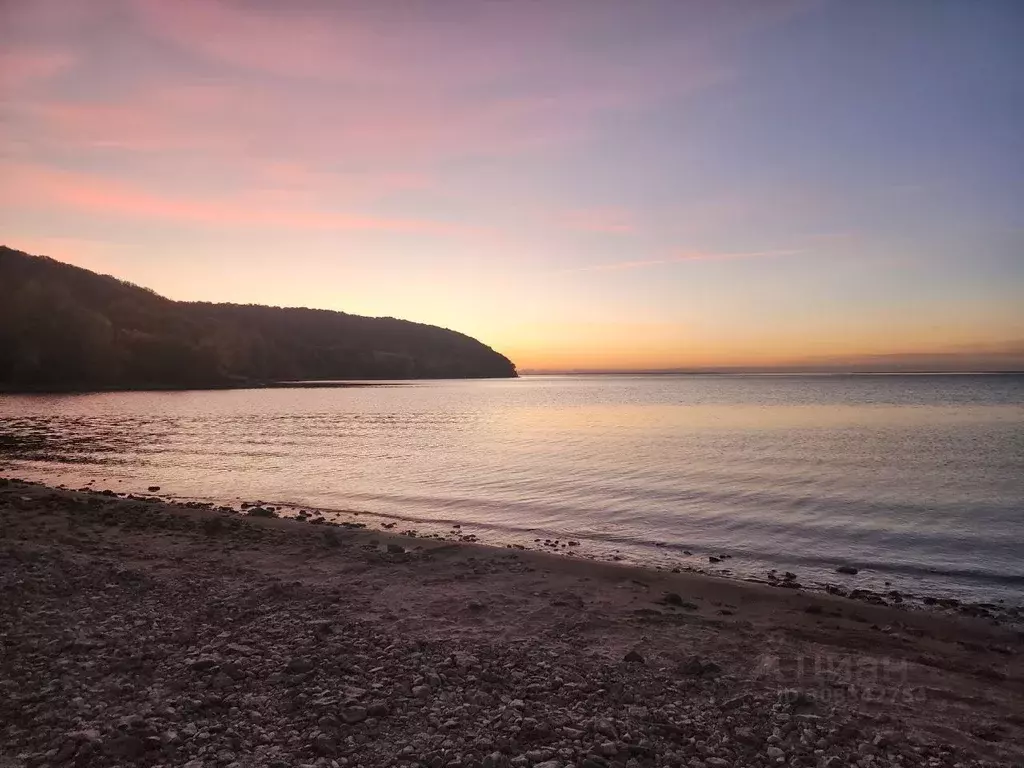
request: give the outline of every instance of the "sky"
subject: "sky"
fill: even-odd
[[[1018,0],[725,0],[377,1],[293,0],[0,0],[0,243],[123,278],[175,299],[318,307],[436,324],[470,334],[510,357],[522,371],[764,367],[1024,369],[1024,4]]]

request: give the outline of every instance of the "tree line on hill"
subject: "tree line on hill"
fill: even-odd
[[[148,289],[64,263],[0,246],[0,388],[7,390],[55,390],[149,388],[195,388],[241,386],[291,380],[515,377],[514,363],[472,337],[447,329],[391,318],[372,318],[324,310],[168,300]]]

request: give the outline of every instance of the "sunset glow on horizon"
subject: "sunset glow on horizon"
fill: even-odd
[[[1014,2],[779,0],[514,3],[470,0],[446,3],[188,0],[13,0],[0,8],[0,243],[122,278],[174,299],[314,307],[435,324],[472,335],[511,358],[523,370],[823,367],[1024,371],[1024,5]]]

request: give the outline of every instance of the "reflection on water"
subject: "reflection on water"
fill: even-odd
[[[486,540],[533,542],[534,538],[569,536],[584,540],[584,551],[668,565],[706,563],[708,553],[732,553],[729,565],[736,572],[761,573],[773,566],[800,570],[802,578],[834,578],[835,565],[849,563],[868,568],[858,583],[913,582],[921,589],[1017,599],[1024,580],[1024,379],[1010,376],[665,377],[525,377],[521,380],[425,382],[389,387],[0,397],[0,457],[11,474],[82,482],[93,479],[120,490],[140,490],[154,483],[179,496],[223,500],[260,499],[333,509],[355,509],[419,520],[457,520]]]

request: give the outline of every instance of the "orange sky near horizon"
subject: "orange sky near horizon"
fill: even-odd
[[[509,303],[484,296],[473,298],[471,281],[455,289],[441,313],[432,298],[423,302],[416,281],[402,281],[386,299],[355,293],[341,296],[331,280],[317,280],[317,273],[272,275],[253,269],[225,281],[197,287],[191,270],[160,281],[160,269],[127,277],[115,253],[101,246],[45,241],[24,244],[28,252],[52,254],[54,258],[144,285],[176,300],[204,300],[324,308],[374,316],[394,316],[440,325],[473,335],[512,359],[521,371],[712,369],[793,367],[910,368],[945,370],[1024,370],[1024,317],[1012,307],[1000,315],[967,306],[949,314],[941,325],[929,313],[913,318],[913,304],[899,305],[852,321],[847,317],[830,313],[827,306],[763,307],[773,322],[762,328],[735,321],[725,324],[718,313],[705,313],[706,306],[679,307],[668,321],[641,309],[602,315],[603,302],[590,306],[588,320],[580,322],[577,307],[563,307],[555,321],[551,307],[566,290],[559,285]],[[999,323],[1005,338],[990,340],[992,319]],[[746,291],[731,299],[741,304],[752,297]],[[473,316],[477,326],[470,330],[462,320]],[[538,283],[550,276],[540,273]]]
[[[1012,31],[1024,22],[1024,6],[995,2],[985,8],[951,2],[851,3],[817,0],[709,4],[659,0],[620,2],[398,4],[213,0],[39,0],[0,6],[0,242],[119,277],[176,299],[316,307],[437,324],[470,334],[508,356],[523,370],[712,368],[793,366],[1024,370],[1024,50]]]

